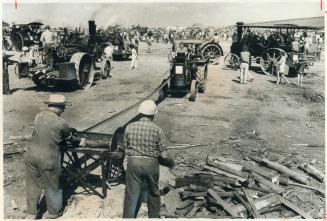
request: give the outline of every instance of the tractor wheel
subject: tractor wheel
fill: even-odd
[[[191,101],[195,101],[196,99],[197,94],[198,90],[197,92],[197,87],[196,83],[197,84],[196,80],[192,80],[191,85],[190,91],[190,95],[189,100]]]
[[[106,167],[108,172],[107,177],[108,182],[111,182],[118,181],[119,178],[123,178],[125,175],[125,171],[123,165],[123,159],[117,159],[110,157],[109,156],[106,162]],[[111,144],[110,149],[111,152],[115,152],[119,150],[118,149],[122,150],[123,149],[123,145],[124,129],[120,126],[115,132],[113,136]]]
[[[309,66],[313,66],[315,61],[316,61],[316,60],[315,56],[311,56],[307,55],[306,57],[309,63]]]
[[[277,48],[270,48],[264,52],[260,58],[260,66],[262,71],[267,75],[276,75],[276,70],[274,70],[273,66],[279,61],[281,57],[283,52],[285,52],[284,50]]]
[[[71,57],[70,62],[74,63],[75,65],[76,75],[78,82],[78,84],[81,88],[86,89],[92,86],[94,75],[93,64],[91,56],[88,54],[80,52],[77,52]]]
[[[102,61],[101,64],[101,74],[103,79],[107,79],[110,75],[111,69],[111,62],[107,59],[106,59]]]
[[[238,69],[240,65],[240,61],[239,57],[236,54],[230,53],[226,55],[224,59],[224,67],[227,69],[231,69],[236,70]]]
[[[218,45],[210,43],[210,44],[205,45],[202,49],[202,54],[203,58],[207,59],[209,58],[210,63],[214,62],[217,59],[223,54],[222,50]]]
[[[16,51],[21,51],[23,46],[24,46],[24,39],[21,33],[14,33],[11,37],[13,48]]]

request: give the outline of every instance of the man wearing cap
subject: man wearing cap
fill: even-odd
[[[25,166],[25,180],[27,199],[27,208],[26,212],[27,218],[36,218],[38,214],[38,204],[40,199],[42,187],[45,189],[45,197],[48,211],[42,216],[46,218],[56,218],[60,216],[62,212],[62,190],[60,186],[61,164],[61,146],[67,141],[83,146],[91,143],[83,138],[73,137],[72,130],[64,119],[60,117],[64,111],[67,103],[65,98],[63,95],[53,94],[49,96],[48,108],[41,111],[35,118],[33,133],[26,152],[24,156]]]
[[[149,218],[159,218],[160,206],[160,196],[158,184],[159,180],[159,164],[170,167],[174,166],[174,161],[168,154],[165,142],[165,136],[162,129],[153,123],[154,116],[157,112],[156,104],[151,100],[147,100],[142,102],[139,108],[140,117],[138,121],[129,124],[126,128],[124,136],[124,151],[127,156],[126,186],[125,193],[123,214],[123,218],[136,218],[139,198],[144,187],[149,188],[145,191],[149,192],[147,201]]]

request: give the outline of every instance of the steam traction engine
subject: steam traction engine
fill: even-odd
[[[243,45],[247,45],[252,56],[260,66],[262,72],[268,75],[276,73],[273,67],[280,59],[283,52],[287,54],[286,68],[285,73],[289,73],[289,69],[294,69],[298,63],[306,61],[310,65],[314,65],[315,57],[310,55],[306,55],[302,52],[293,52],[291,46],[296,31],[301,30],[299,31],[316,30],[320,28],[309,26],[299,26],[290,24],[272,25],[268,26],[260,25],[246,25],[242,22],[238,22],[236,26],[237,30],[237,41],[232,43],[230,53],[226,55],[224,61],[225,67],[230,67],[236,69],[239,67],[240,62],[239,58]],[[270,34],[258,35],[252,32],[253,29],[262,31],[271,32]]]
[[[111,66],[110,60],[102,58],[103,48],[98,44],[97,39],[96,26],[94,21],[89,21],[89,36],[79,36],[78,38],[72,39],[68,38],[68,33],[65,29],[63,35],[48,51],[40,49],[39,54],[40,62],[33,62],[31,65],[29,62],[18,60],[18,64],[16,70],[16,72],[20,78],[25,77],[31,78],[36,85],[40,87],[74,86],[78,86],[81,88],[87,88],[91,86],[93,81],[94,75],[96,70],[100,70],[103,78],[107,78],[110,74]]]

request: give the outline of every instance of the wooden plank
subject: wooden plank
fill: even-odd
[[[291,185],[305,188],[313,190],[318,192],[324,196],[325,196],[325,193],[323,189],[318,188],[306,185],[296,183],[290,182],[289,181],[289,185]]]
[[[311,165],[307,164],[308,163],[304,163],[300,165],[299,168],[306,172],[310,175],[317,179],[321,182],[324,182],[325,176],[323,173]]]
[[[207,188],[212,186],[214,181],[220,181],[224,183],[228,183],[233,184],[237,183],[237,180],[235,178],[231,178],[221,175],[217,175],[217,173],[212,174],[214,175],[203,174],[199,174],[194,176],[188,176],[176,178],[175,183],[175,188],[177,188],[190,185],[190,184],[194,184],[198,186],[201,186]]]
[[[237,199],[241,202],[249,213],[251,213],[251,208],[250,206],[242,197],[236,190],[234,193],[234,194]],[[253,214],[251,214],[253,218],[254,218]]]
[[[243,167],[243,165],[231,163],[223,162],[219,162],[220,164],[230,168],[238,171],[242,171]]]
[[[290,177],[291,178],[301,183],[306,184],[308,178],[307,176],[303,174],[292,170],[285,166],[275,162],[271,162],[271,161],[265,158],[261,161],[264,163],[269,167],[281,173],[283,173],[289,175]]]
[[[193,203],[188,206],[182,209],[177,209],[175,212],[176,215],[185,216],[194,208]]]
[[[257,182],[259,182],[265,185],[274,191],[280,194],[280,193],[284,191],[284,189],[274,184],[270,181],[263,177],[253,172],[251,174]]]
[[[194,206],[192,210],[185,216],[189,217],[194,216],[197,211],[198,211],[200,207],[206,204],[206,200],[204,199],[205,200],[193,202],[193,206]]]
[[[192,204],[194,201],[194,199],[189,199],[182,201],[180,205],[179,205],[177,209],[183,209],[188,206]],[[168,201],[167,203],[169,203]]]
[[[281,202],[287,207],[291,209],[303,217],[303,218],[308,219],[312,219],[311,215],[307,213],[292,203],[286,199],[282,197],[280,197]]]
[[[260,218],[260,214],[256,208],[256,206],[255,206],[253,201],[249,195],[248,195],[247,191],[243,188],[241,188],[243,193],[244,193],[245,198],[247,201],[249,205],[251,210],[250,211],[253,217],[256,218]]]
[[[230,178],[234,178],[242,182],[246,181],[246,179],[244,178],[230,173],[219,169],[214,167],[210,167],[210,166],[205,165],[201,167],[207,170],[209,170],[217,174],[224,175]]]
[[[249,173],[247,173],[240,171],[237,170],[225,165],[221,162],[215,162],[208,160],[207,161],[207,165],[217,168],[224,171],[235,175],[239,177],[246,178],[247,178],[248,174]]]
[[[240,217],[234,209],[228,204],[222,200],[214,190],[210,189],[208,190],[208,194],[209,194],[215,199],[216,203],[224,208],[233,218],[237,218]]]
[[[244,164],[243,169],[244,171],[253,172],[254,172],[270,180],[271,182],[276,183],[278,182],[279,175],[277,173],[273,173],[269,171],[268,171],[262,167],[250,165],[251,164]]]
[[[270,207],[277,206],[281,204],[281,202],[278,195],[274,193],[270,194],[268,194],[263,197],[256,199],[253,200],[253,202],[257,210],[260,211],[265,208]],[[245,210],[246,212],[246,208],[241,204],[237,205],[232,208],[240,214],[242,214]]]

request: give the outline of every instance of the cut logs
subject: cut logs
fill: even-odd
[[[281,173],[289,175],[289,177],[301,183],[306,184],[307,182],[308,177],[305,175],[301,173],[294,171],[290,169],[285,166],[275,162],[273,162],[265,158],[261,161],[269,167]]]
[[[306,163],[304,163],[300,165],[299,168],[306,172],[310,175],[312,176],[321,182],[324,182],[325,176],[323,173],[311,165]]]

